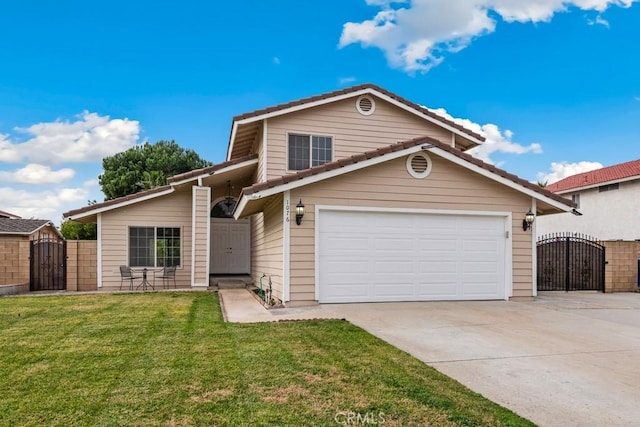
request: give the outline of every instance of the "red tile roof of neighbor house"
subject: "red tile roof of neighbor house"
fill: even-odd
[[[386,154],[425,144],[429,144],[452,154],[474,165],[478,166],[503,178],[507,179],[528,189],[571,207],[576,207],[575,203],[540,186],[529,182],[517,176],[474,157],[447,144],[444,144],[435,139],[428,137],[420,137],[356,155],[303,170],[263,182],[252,185],[243,189],[243,194],[248,195],[252,194],[309,177],[370,159],[380,157]]]
[[[280,104],[270,107],[249,112],[233,117],[233,122],[274,112],[287,109],[301,105],[339,96],[344,95],[366,89],[371,89],[381,93],[407,106],[448,125],[468,135],[481,141],[485,141],[485,137],[470,130],[442,116],[437,114],[426,108],[410,101],[376,85],[368,83],[338,90]]]
[[[546,186],[549,191],[558,192],[585,187],[589,187],[602,184],[613,181],[617,181],[638,176],[640,179],[640,159],[631,161],[582,173],[567,177],[561,180]]]

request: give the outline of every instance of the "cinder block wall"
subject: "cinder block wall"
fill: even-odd
[[[636,241],[605,241],[606,255],[607,264],[605,268],[605,292],[625,292],[637,290],[638,276],[638,261],[640,254],[640,242]]]
[[[69,240],[67,243],[67,291],[86,291],[97,290],[97,241],[93,240],[89,241],[85,240]]]
[[[29,280],[29,242],[28,237],[18,236],[3,236],[0,239],[0,285],[21,285],[28,284]]]

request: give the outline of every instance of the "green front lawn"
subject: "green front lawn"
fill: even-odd
[[[305,321],[253,324],[223,324],[217,295],[210,293],[166,293],[0,298],[0,425],[66,426],[77,425],[157,425],[178,426],[201,425],[349,425],[422,426],[533,425],[526,420],[491,402],[401,351],[345,321]]]

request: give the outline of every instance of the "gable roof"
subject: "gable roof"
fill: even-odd
[[[610,166],[599,169],[570,176],[551,184],[547,185],[546,189],[553,192],[565,192],[572,189],[587,188],[601,185],[612,182],[635,179],[640,179],[640,159],[631,161]]]
[[[53,225],[50,220],[11,218],[0,218],[0,234],[31,235],[47,225]]]
[[[212,175],[216,173],[234,168],[248,162],[257,161],[257,154],[255,154],[195,170],[176,175],[167,179],[168,185],[158,187],[98,203],[63,213],[64,218],[75,220],[88,217],[102,212],[136,203],[169,194],[175,191],[175,186],[185,182]]]
[[[221,170],[249,161],[258,159],[258,154],[251,154],[246,156],[245,156],[210,166],[203,168],[194,170],[173,176],[167,179],[168,184],[200,177],[211,175]]]
[[[574,210],[576,206],[574,202],[506,171],[496,167],[435,139],[428,137],[420,137],[335,161],[249,186],[244,189],[234,214],[237,218],[242,215],[242,211],[250,199],[257,200],[293,188],[309,184],[354,170],[402,156],[407,155],[409,149],[413,152],[422,150],[431,151],[456,163],[544,202],[564,211]]]
[[[227,156],[228,161],[235,151],[237,155],[247,154],[253,141],[254,135],[258,128],[256,122],[269,118],[332,102],[365,94],[373,94],[421,117],[431,122],[439,125],[466,139],[469,143],[467,148],[472,148],[485,141],[485,137],[470,130],[426,108],[376,85],[368,83],[284,103],[246,113],[233,117]],[[242,148],[236,148],[236,139],[244,137]],[[254,124],[250,130],[241,130],[240,125]]]
[[[0,218],[1,218],[20,219],[21,217],[17,215],[9,213],[10,212],[2,211],[0,209]]]

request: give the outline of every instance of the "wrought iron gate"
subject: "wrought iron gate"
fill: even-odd
[[[30,291],[53,290],[66,290],[67,269],[66,269],[67,249],[66,240],[61,240],[49,238],[34,240],[30,242]]]
[[[537,244],[537,290],[542,291],[564,291],[589,290],[604,291],[605,271],[605,247],[597,240],[585,235],[570,233],[558,233],[539,237]]]

